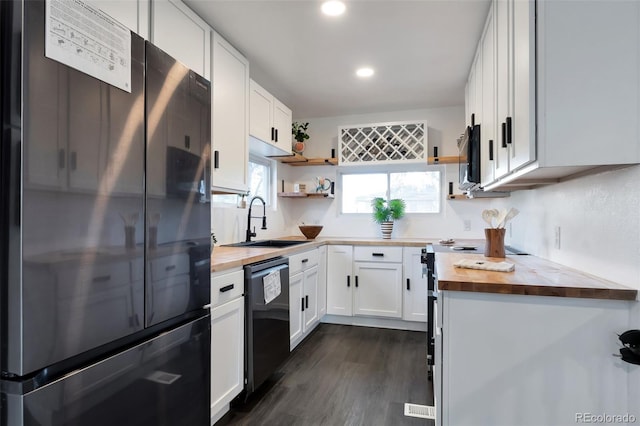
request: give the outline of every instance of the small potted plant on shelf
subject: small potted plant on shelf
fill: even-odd
[[[371,202],[373,209],[373,217],[374,221],[380,224],[383,239],[390,239],[393,228],[394,220],[399,220],[405,215],[406,205],[405,201],[401,199],[392,199],[388,201],[380,197],[376,197]]]
[[[213,251],[214,245],[218,242],[216,238],[214,233],[212,231],[211,233],[211,251]]]
[[[292,122],[292,134],[295,140],[292,148],[295,153],[302,154],[305,148],[305,140],[309,139],[309,134],[308,136],[307,130],[310,123],[304,123]]]

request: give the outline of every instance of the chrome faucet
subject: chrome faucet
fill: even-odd
[[[262,231],[267,229],[266,220],[266,203],[264,199],[259,196],[254,196],[251,200],[249,204],[248,215],[247,219],[246,242],[250,242],[252,237],[256,237],[255,226],[253,233],[251,230],[251,219],[255,217],[252,216],[252,204],[256,199],[261,201],[263,205],[262,228],[261,226]],[[254,218],[260,218],[259,217]]]

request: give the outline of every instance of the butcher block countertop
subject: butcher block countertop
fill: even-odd
[[[436,239],[420,239],[398,238],[391,239],[332,237],[319,237],[313,240],[305,240],[304,237],[286,237],[278,239],[291,240],[303,240],[308,242],[304,244],[283,248],[247,247],[235,247],[215,246],[212,256],[211,267],[212,272],[216,272],[265,260],[279,256],[287,256],[294,253],[308,250],[321,245],[340,245],[393,246],[423,247],[428,243],[437,243]],[[467,240],[477,243],[479,240]]]
[[[506,259],[490,258],[479,255],[474,255],[458,253],[436,253],[436,268],[439,290],[526,295],[623,300],[636,300],[637,290],[609,281],[533,256],[507,256]],[[515,264],[515,270],[511,272],[498,272],[459,268],[452,266],[460,259],[471,259],[492,261],[496,262],[505,261]]]

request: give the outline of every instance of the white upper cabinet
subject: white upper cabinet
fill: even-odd
[[[632,164],[640,162],[640,129],[637,125],[637,118],[640,114],[640,46],[637,29],[640,25],[640,2],[594,2],[586,0],[559,2],[508,0],[494,0],[478,49],[483,59],[480,68],[476,62],[472,68],[466,94],[467,122],[477,103],[478,90],[472,90],[471,84],[481,85],[482,183],[485,189],[514,189],[556,182],[563,177],[602,165]],[[493,160],[486,159],[490,154],[489,140],[493,140]]]
[[[495,55],[494,14],[490,11],[485,27],[484,33],[481,46],[482,56],[482,100],[481,143],[481,186],[494,180],[494,158],[496,146],[496,141],[495,136],[496,132],[495,89]]]
[[[150,0],[130,0],[124,1],[102,0],[84,0],[93,6],[98,8],[125,26],[145,39],[149,39],[149,10]]]
[[[292,138],[291,136],[292,114],[291,110],[253,80],[250,80],[250,125],[249,129],[250,137],[250,150],[261,155],[286,155],[291,153]]]
[[[215,191],[243,193],[248,190],[248,139],[249,117],[249,61],[243,56],[218,34],[213,31],[212,44],[212,134],[213,153],[212,174],[212,187]]]
[[[205,78],[210,79],[210,27],[191,10],[179,0],[154,0],[151,4],[151,42]]]

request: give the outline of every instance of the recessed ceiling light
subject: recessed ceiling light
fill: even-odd
[[[356,71],[356,75],[363,78],[370,77],[374,74],[374,70],[372,68],[366,67],[362,67],[364,68],[361,68]]]
[[[338,16],[344,13],[346,9],[345,5],[342,1],[330,0],[332,1],[327,1],[322,4],[321,9],[324,14],[331,16]]]

